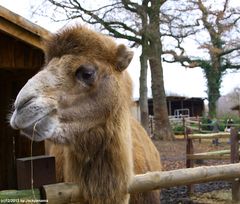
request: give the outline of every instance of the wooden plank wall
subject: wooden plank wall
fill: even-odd
[[[44,60],[44,56],[42,51],[39,49],[32,47],[32,46],[25,43],[1,32],[0,33],[0,68],[17,69],[39,69],[42,65]]]
[[[17,94],[21,88],[27,81],[30,78],[39,70],[43,63],[43,55],[42,51],[15,39],[0,32],[0,190],[11,189],[16,188],[16,166],[15,159],[23,157],[30,156],[30,148],[31,142],[24,137],[20,136],[19,131],[14,130],[9,126],[7,116],[10,112],[12,104]],[[33,150],[33,155],[39,155],[44,154],[44,145],[41,141],[41,143],[34,143]]]

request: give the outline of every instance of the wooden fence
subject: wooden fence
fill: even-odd
[[[175,133],[180,134],[184,134],[185,118],[184,114],[183,116],[182,114],[181,117],[169,116],[169,120],[172,128],[174,132]],[[154,120],[154,116],[150,115],[149,118],[149,123],[150,135],[152,135],[154,131],[155,125]],[[190,120],[191,118],[192,120],[196,118],[197,117],[186,117]]]
[[[240,164],[219,165],[217,166],[203,167],[199,167],[187,169],[182,169],[169,171],[155,172],[149,172],[145,174],[137,175],[134,177],[133,181],[128,190],[129,193],[144,192],[161,188],[166,188],[176,186],[193,184],[219,180],[228,180],[240,177]],[[9,203],[10,200],[12,204],[13,203],[31,201],[34,203],[41,200],[41,203],[56,204],[67,204],[76,203],[82,201],[82,197],[78,187],[76,184],[68,183],[57,183],[59,184],[44,185],[41,190],[35,189],[34,191],[30,190],[12,191],[0,191],[0,203]],[[238,189],[234,189],[237,196],[232,198],[239,202],[240,194],[239,187]]]
[[[129,193],[144,192],[157,189],[183,185],[188,185],[190,190],[192,190],[192,184],[214,181],[221,180],[228,180],[232,181],[232,200],[240,202],[240,186],[239,181],[240,175],[239,148],[238,144],[239,140],[237,129],[231,129],[231,133],[217,133],[201,134],[203,133],[191,134],[197,130],[196,125],[191,129],[189,124],[184,121],[186,129],[185,134],[187,149],[186,160],[187,168],[169,171],[155,172],[151,172],[144,174],[135,176],[128,190]],[[15,190],[11,191],[0,191],[0,203],[18,203],[19,201],[26,202],[23,200],[32,200],[32,203],[36,203],[36,200],[40,200],[49,204],[63,204],[81,202],[82,197],[76,184],[64,183],[45,185],[39,190],[25,190],[19,191]],[[228,138],[231,137],[231,148],[228,150],[194,154],[193,144],[193,140],[198,139],[202,139]],[[197,159],[231,159],[232,164],[211,166],[194,167],[193,161]],[[195,120],[193,124],[197,124]]]
[[[201,126],[203,125],[198,121],[185,120],[185,129],[186,149],[186,168],[193,168],[194,166],[194,160],[229,160],[231,164],[232,163],[239,163],[239,139],[238,130],[237,126],[240,126],[237,124],[231,124],[232,128],[231,128],[230,132],[214,132],[206,130],[202,130]],[[214,151],[210,152],[194,153],[193,139],[194,140],[198,139],[200,143],[202,139],[203,140],[214,140],[219,139],[222,138],[227,138],[229,141],[230,145],[230,149],[226,150]],[[234,200],[239,200],[240,202],[240,198],[238,192],[236,192],[236,189],[240,189],[240,185],[239,180],[235,181],[234,179],[232,182],[232,190],[233,194],[232,195]],[[189,193],[193,193],[193,185],[189,185],[188,188]],[[211,126],[211,124],[203,124],[206,125]]]

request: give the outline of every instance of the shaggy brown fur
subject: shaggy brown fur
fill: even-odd
[[[145,173],[149,171],[156,171],[161,170],[160,158],[158,152],[147,134],[137,121],[131,117],[130,110],[132,102],[132,86],[130,77],[125,70],[132,59],[133,54],[123,45],[117,45],[111,38],[92,31],[84,27],[78,26],[61,31],[52,37],[46,44],[46,64],[43,70],[30,80],[21,92],[15,107],[20,109],[22,104],[26,104],[23,108],[26,112],[24,118],[34,118],[33,111],[27,111],[28,106],[39,95],[41,99],[36,102],[44,101],[37,109],[49,110],[49,114],[39,121],[37,127],[39,138],[49,139],[59,145],[52,146],[51,153],[55,155],[57,160],[58,178],[62,178],[62,171],[64,167],[64,180],[79,184],[80,190],[86,203],[95,204],[127,204],[129,200],[128,189],[134,174]],[[160,204],[159,191],[131,195],[130,203],[138,204]],[[25,127],[20,123],[20,119],[14,120],[18,115],[17,111],[12,120],[13,127]],[[47,125],[51,125],[51,136],[45,134]],[[25,96],[31,99],[28,103],[22,101]],[[32,99],[28,94],[28,89],[34,93]],[[28,129],[23,130],[27,136]]]

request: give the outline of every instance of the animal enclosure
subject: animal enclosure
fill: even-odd
[[[3,137],[0,137],[1,144],[0,145],[1,150],[0,161],[3,165],[5,169],[0,168],[1,181],[7,185],[0,188],[4,189],[9,188],[14,188],[15,182],[15,171],[14,173],[15,166],[14,162],[16,157],[29,156],[30,148],[30,142],[22,138],[19,142],[19,136],[17,131],[10,130],[6,122],[7,122],[4,116],[7,112],[11,99],[15,97],[17,93],[22,86],[39,68],[43,64],[42,51],[36,45],[32,46],[24,42],[22,38],[20,42],[15,36],[13,39],[12,34],[9,42],[5,48],[5,52],[1,51],[2,55],[4,59],[1,66],[1,97],[5,96],[1,106],[4,109],[1,109],[1,124],[4,124],[1,131]],[[178,185],[189,184],[213,180],[239,178],[240,174],[240,168],[239,164],[231,164],[233,165],[214,167],[202,167],[194,169],[187,169],[165,172],[151,172],[144,175],[138,175],[134,177],[134,180],[129,189],[123,189],[130,192],[144,192],[150,190],[167,187]],[[40,197],[40,193],[36,189],[36,197],[42,199],[48,199],[50,203],[67,203],[79,201],[78,198],[82,194],[79,194],[79,186],[64,184],[55,184],[57,185],[44,186],[45,197]],[[40,154],[44,153],[42,144],[34,144],[34,154]],[[11,192],[0,192],[1,198],[9,198]],[[21,45],[17,46],[19,42],[24,44],[24,49],[20,49]],[[9,48],[10,55],[6,54],[6,48]],[[4,40],[5,31],[1,33]],[[15,42],[11,49],[11,42]],[[32,195],[32,191],[30,191],[30,196]]]

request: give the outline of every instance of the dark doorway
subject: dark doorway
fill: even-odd
[[[20,136],[19,131],[12,129],[9,124],[8,119],[8,115],[10,115],[12,105],[18,93],[22,87],[26,83],[28,79],[32,77],[36,72],[28,69],[14,70],[0,69],[0,131],[0,190],[7,189],[14,189],[16,186],[16,166],[15,162],[16,158],[30,156],[30,150],[31,142],[26,137]],[[34,143],[33,150],[33,155],[39,155],[44,154],[44,143],[42,142],[40,143]]]

